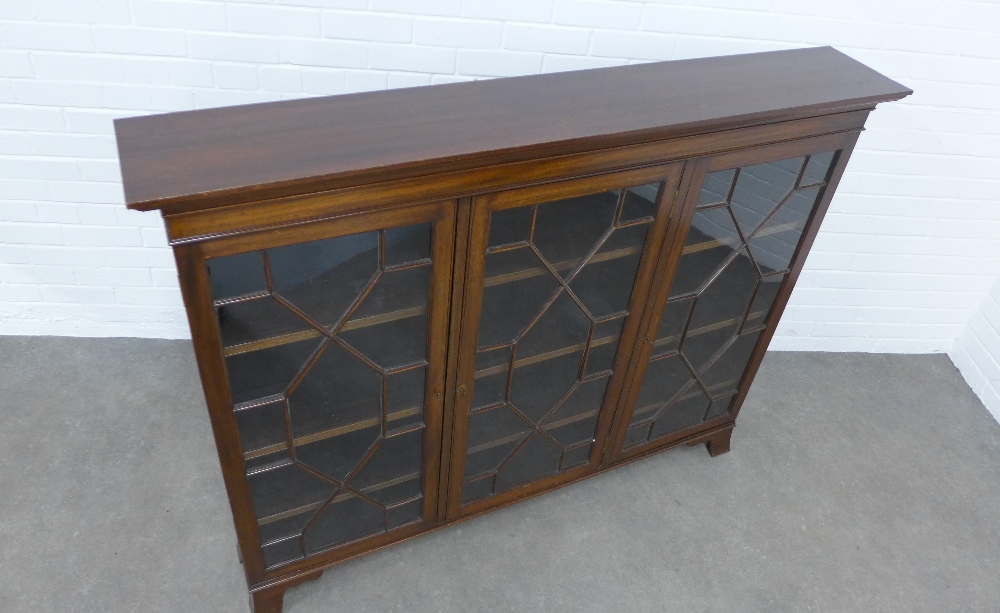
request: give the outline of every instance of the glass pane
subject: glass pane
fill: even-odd
[[[261,521],[259,527],[259,532],[262,543],[268,543],[276,540],[285,539],[291,536],[299,537],[301,534],[302,529],[311,517],[311,513],[305,512],[294,514],[287,518],[270,521]],[[319,507],[318,503],[315,508]]]
[[[296,535],[283,540],[262,547],[265,563],[270,566],[300,558],[303,556],[300,539]]]
[[[489,247],[518,243],[527,243],[530,231],[533,211],[530,207],[521,207],[492,213],[490,220],[490,225],[488,243]]]
[[[667,302],[663,311],[653,346],[653,356],[666,354],[678,350],[682,334],[688,322],[694,302],[694,298],[672,300]]]
[[[415,261],[429,259],[431,246],[431,223],[385,229],[385,257],[387,266],[393,266]]]
[[[679,355],[674,355],[662,359],[650,361],[640,391],[636,404],[636,410],[645,413],[651,412],[663,404],[669,401],[691,382],[694,376]]]
[[[466,463],[466,477],[472,477],[490,471],[494,471],[500,464],[531,432],[531,426],[512,409],[506,406],[501,406],[496,408],[475,412],[470,417]]]
[[[348,483],[351,487],[384,505],[392,505],[420,494],[422,490],[421,475],[423,430],[415,430],[386,438],[379,442],[379,446]]]
[[[270,296],[263,296],[255,299],[225,304],[216,308],[223,346],[227,348],[285,335],[306,333],[305,337],[311,336],[320,337],[321,333],[292,311]]]
[[[511,354],[511,346],[507,346],[497,349],[477,352],[475,369],[475,384],[473,389],[472,404],[473,410],[493,405],[504,401],[506,396]]]
[[[729,204],[744,236],[749,234],[788,196],[795,186],[805,158],[801,157],[740,168],[731,200]]]
[[[429,301],[430,266],[421,266],[383,273],[378,279],[374,287],[358,308],[340,330],[339,336],[350,344],[362,355],[385,370],[426,360],[427,308]]]
[[[642,248],[645,242],[649,224],[645,223],[615,230],[598,251],[571,282],[570,286],[593,318],[604,318],[614,314],[624,313],[627,309],[633,283],[640,263]]]
[[[697,207],[711,206],[717,204],[726,204],[735,174],[735,169],[724,170],[708,173],[704,179],[697,203]]]
[[[487,254],[478,346],[482,348],[502,343],[512,342],[539,313],[540,309],[552,298],[555,291],[560,287],[557,280],[528,247]]]
[[[551,415],[543,421],[542,429],[565,448],[586,441],[594,440],[596,423],[595,419],[600,411],[610,377],[605,376],[579,383]]]
[[[598,373],[612,370],[619,339],[625,319],[622,317],[599,322],[594,325],[593,336],[589,344],[586,368],[586,372],[588,376]]]
[[[207,268],[213,299],[220,300],[242,295],[267,291],[266,280],[261,252],[250,252],[211,259],[207,264]]]
[[[534,232],[530,240],[545,259],[563,278],[567,278],[587,254],[598,245],[600,240],[612,227],[620,194],[619,190],[545,203],[536,207]]]
[[[342,493],[337,496],[321,513],[314,523],[307,527],[304,534],[307,551],[311,554],[326,548],[347,543],[363,537],[381,533],[384,529],[385,511],[379,505],[350,493]]]
[[[829,169],[836,151],[814,154],[810,156],[805,168],[802,179],[800,184],[804,186],[817,184],[826,181]]]
[[[769,318],[807,224],[817,204],[836,152],[827,152],[706,174],[663,312],[624,443],[626,449],[727,414],[765,324],[771,324]]]
[[[695,425],[702,422],[711,402],[699,385],[695,384],[687,389],[669,406],[662,410],[660,414],[656,416],[649,437],[653,439]]]
[[[564,471],[574,467],[589,463],[589,458],[593,445],[591,444],[585,444],[568,449],[564,452],[562,461],[560,466],[560,470]]]
[[[349,308],[361,295],[379,270],[379,232],[365,233],[279,247],[267,251],[273,290],[325,327],[332,328],[339,323]]]
[[[245,453],[278,445],[287,446],[287,430],[285,420],[285,404],[283,400],[236,411],[236,418],[242,447]]]
[[[422,515],[424,501],[422,497],[415,500],[410,501],[391,507],[387,509],[387,522],[390,529],[404,525],[421,519]]]
[[[423,414],[422,407],[424,402],[426,367],[420,367],[389,374],[386,379],[386,409],[389,430],[396,430],[409,427],[419,423],[423,423]]]
[[[496,489],[498,493],[526,483],[558,472],[561,455],[561,450],[543,435],[536,432],[499,468],[497,475]]]
[[[478,500],[588,462],[601,407],[604,400],[649,228],[654,216],[662,184],[651,183],[495,212],[491,214],[489,243],[492,249],[484,255],[486,275],[480,320],[462,498],[463,502]]]
[[[750,240],[750,250],[764,275],[788,269],[810,214],[819,194],[820,186],[797,191],[789,197],[763,226]]]
[[[314,470],[334,481],[340,483],[350,474],[375,446],[380,440],[381,429],[378,419],[372,424],[343,432],[326,432],[314,437],[303,437],[295,440],[295,450],[297,462]]]
[[[318,339],[310,339],[229,356],[225,359],[233,404],[238,404],[284,393],[295,377],[306,364],[321,344]]]
[[[293,433],[297,439],[334,429],[345,429],[354,425],[379,423],[381,415],[381,375],[337,343],[328,343],[319,358],[289,395],[290,414]]]
[[[462,503],[464,504],[493,494],[493,484],[495,479],[495,475],[491,474],[474,480],[468,480],[463,483],[462,492]]]
[[[257,519],[272,517],[307,505],[325,500],[335,491],[335,486],[292,463],[281,467],[253,474],[248,478]]]
[[[776,276],[766,277],[761,280],[756,293],[748,316],[744,325],[745,329],[765,325],[768,317],[775,302],[778,293],[787,275],[778,275]]]
[[[712,277],[715,272],[729,260],[733,253],[742,243],[728,207],[721,207],[696,211],[687,234],[681,258],[677,266],[670,292],[671,298],[695,292]]]
[[[280,247],[208,261],[217,310],[230,388],[267,565],[276,565],[302,556],[303,539],[307,554],[396,528],[421,517],[425,382],[427,374],[428,315],[431,275],[431,224],[419,224]]]
[[[660,187],[658,182],[645,185],[633,187],[626,190],[624,201],[619,218],[619,223],[623,223],[653,217]]]

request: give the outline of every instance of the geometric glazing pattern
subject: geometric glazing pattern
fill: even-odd
[[[706,176],[668,296],[623,446],[633,447],[728,413],[759,336],[768,323],[772,307],[786,277],[805,227],[826,181],[836,151],[710,173]]]
[[[656,183],[492,212],[485,261],[485,275],[462,493],[463,503],[494,495],[526,483],[588,463],[594,442],[596,425],[612,369],[648,230],[653,220],[662,184]]]
[[[424,396],[427,361],[427,315],[431,270],[431,223],[338,237],[211,259],[207,263],[243,455],[266,563],[271,566],[302,558],[320,550],[397,528],[422,517]]]

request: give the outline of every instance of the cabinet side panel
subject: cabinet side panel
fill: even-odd
[[[213,309],[211,293],[204,264],[205,260],[199,245],[183,245],[174,248],[180,283],[190,326],[195,352],[221,467],[237,534],[239,549],[248,583],[252,585],[264,577],[264,563],[259,544],[259,537],[253,511],[251,494],[243,470],[243,461],[238,428],[229,395],[221,349],[221,343]]]

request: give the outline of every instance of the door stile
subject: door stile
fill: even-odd
[[[473,198],[461,198],[457,204],[455,214],[455,227],[454,258],[451,279],[451,300],[450,304],[446,356],[447,360],[444,389],[444,406],[441,428],[441,447],[438,489],[437,520],[443,523],[447,518],[449,500],[448,496],[453,459],[454,420],[460,363],[460,353],[468,259],[471,237]]]
[[[691,187],[699,185],[706,172],[707,160],[703,158],[685,162],[669,215],[668,226],[659,248],[660,257],[655,260],[655,271],[649,284],[644,305],[636,331],[626,371],[627,375],[614,410],[613,423],[607,436],[601,459],[602,466],[612,463],[624,437],[631,411],[630,407],[640,383],[644,364],[651,350],[650,332],[659,323],[659,313],[662,309],[661,288],[670,284],[683,248],[683,238],[694,212],[698,192]]]

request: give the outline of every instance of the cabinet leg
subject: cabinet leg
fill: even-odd
[[[250,608],[252,613],[282,613],[284,590],[283,588],[257,592],[251,592],[250,597]]]
[[[295,580],[250,593],[250,608],[252,613],[281,613],[283,605],[283,597],[286,590],[301,583],[319,578],[322,574],[322,570],[317,572],[300,577]]]
[[[729,451],[730,449],[730,441],[732,432],[732,428],[729,428],[714,435],[706,441],[706,447],[711,457],[715,457]]]

